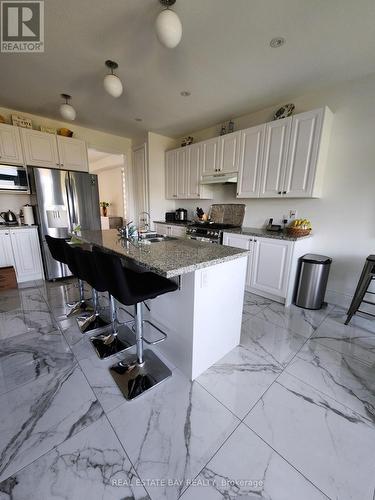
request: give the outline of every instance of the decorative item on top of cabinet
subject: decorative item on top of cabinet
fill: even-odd
[[[285,118],[291,116],[295,108],[295,105],[291,103],[290,104],[286,104],[277,109],[275,113],[274,112],[273,120],[277,120]]]
[[[18,115],[11,115],[12,122],[13,126],[15,126],[23,128],[32,129],[32,122],[29,118]]]

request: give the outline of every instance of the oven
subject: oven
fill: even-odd
[[[216,244],[222,244],[222,231],[218,230],[213,230],[201,227],[191,226],[193,227],[188,227],[186,232],[187,238],[199,241]]]

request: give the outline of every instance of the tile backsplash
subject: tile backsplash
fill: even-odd
[[[26,194],[16,194],[12,193],[10,194],[6,193],[6,194],[0,193],[0,212],[9,210],[13,211],[17,216],[20,210],[25,204],[30,203],[30,196]]]

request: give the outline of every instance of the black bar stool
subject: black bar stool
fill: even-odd
[[[78,317],[77,322],[82,333],[103,328],[111,324],[100,316],[98,291],[105,291],[101,286],[99,279],[94,285],[95,277],[94,259],[91,251],[85,250],[79,246],[71,246],[71,254],[75,263],[77,273],[80,279],[87,282],[92,288],[92,297],[94,312],[90,315],[86,314]],[[97,285],[98,289],[94,287]]]
[[[346,326],[349,323],[353,316],[357,311],[361,313],[366,315],[375,317],[375,314],[370,313],[359,309],[362,303],[368,304],[374,306],[375,306],[375,302],[373,301],[365,300],[364,298],[366,294],[370,294],[375,295],[375,292],[369,292],[368,289],[371,282],[375,277],[375,255],[369,255],[367,258],[364,266],[356,289],[352,300],[351,304],[347,313],[347,318],[345,322]]]
[[[119,256],[98,251],[94,249],[98,268],[104,270],[108,281],[109,292],[121,303],[128,306],[135,305],[136,355],[120,362],[110,368],[110,372],[126,399],[131,400],[161,382],[172,374],[169,368],[150,350],[144,350],[143,341],[150,344],[158,343],[166,339],[167,335],[158,328],[159,332],[163,333],[163,338],[155,342],[148,342],[143,336],[142,302],[179,289],[177,284],[172,281],[151,272],[138,273],[123,267]]]
[[[84,283],[78,276],[74,262],[71,257],[70,250],[70,245],[65,238],[56,238],[49,235],[45,235],[45,238],[52,257],[57,261],[68,266],[73,275],[78,279],[78,285],[80,297],[79,301],[75,303],[69,303],[65,304],[71,309],[67,314],[68,317],[78,313],[82,313],[84,311],[92,311],[92,307],[87,302],[84,297]]]
[[[83,333],[92,332],[97,329],[102,329],[111,325],[111,332],[106,331],[98,335],[91,337],[90,340],[99,358],[103,359],[125,350],[135,345],[135,334],[124,324],[121,325],[118,321],[116,309],[113,297],[109,296],[110,311],[111,323],[100,317],[98,292],[108,292],[108,280],[106,276],[106,270],[98,270],[95,255],[92,251],[89,251],[77,246],[73,249],[73,253],[77,267],[79,268],[80,276],[89,283],[93,291],[94,314],[90,316],[82,316],[77,318],[78,325]],[[133,321],[129,321],[128,323],[133,323]]]

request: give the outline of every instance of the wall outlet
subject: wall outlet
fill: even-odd
[[[297,210],[295,209],[290,209],[289,212],[289,219],[292,220],[297,218]]]

